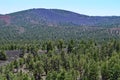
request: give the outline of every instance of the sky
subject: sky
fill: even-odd
[[[28,9],[36,8],[40,8],[55,9],[61,9],[68,10],[82,14],[84,14],[92,16],[120,16],[120,0],[0,0],[0,14],[6,14],[15,12]]]

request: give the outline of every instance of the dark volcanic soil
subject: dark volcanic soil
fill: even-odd
[[[12,61],[14,61],[14,60],[19,58],[19,54],[22,52],[18,50],[14,50],[12,51],[6,51],[7,57],[8,59],[5,61],[1,61],[0,59],[0,66],[6,65],[7,64]]]

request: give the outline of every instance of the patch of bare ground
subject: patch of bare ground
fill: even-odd
[[[0,59],[0,66],[6,65],[11,62],[19,58],[19,56],[21,53],[21,51],[19,50],[12,50],[10,51],[6,51],[7,59],[6,61],[1,61]]]
[[[7,15],[2,15],[4,16],[0,16],[0,19],[4,21],[6,24],[7,25],[9,25],[11,23],[10,19],[11,21],[11,16]]]
[[[119,34],[120,36],[120,28],[110,28],[109,30],[108,28],[108,32],[111,34]]]
[[[16,27],[16,31],[17,30],[19,34],[21,34],[25,32],[25,28],[23,27]]]

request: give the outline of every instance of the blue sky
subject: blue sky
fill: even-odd
[[[83,14],[94,16],[112,16],[117,15],[115,16],[120,16],[120,0],[1,0],[0,3],[0,14],[12,13],[13,12],[29,9],[34,8],[44,8],[53,9],[51,8],[55,9],[58,8],[56,9],[61,9],[73,11],[78,13]]]

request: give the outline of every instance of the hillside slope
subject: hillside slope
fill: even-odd
[[[97,39],[102,40],[111,38],[115,38],[119,39],[120,37],[120,17],[118,16],[107,16],[103,17],[97,16],[89,16],[76,13],[70,11],[55,9],[28,9],[30,10],[26,10],[13,13],[4,15],[0,15],[0,40],[22,40],[43,40],[54,39],[52,40],[59,39]]]
[[[103,17],[97,16],[90,16],[84,15],[69,11],[56,9],[28,9],[30,10],[26,10],[13,13],[0,16],[0,21],[10,25],[16,25],[35,24],[33,25],[37,24],[46,25],[44,24],[51,25],[80,25],[91,26],[106,25],[114,25],[118,24],[116,25],[120,24],[120,17],[114,16],[110,16],[106,17],[108,16]]]

